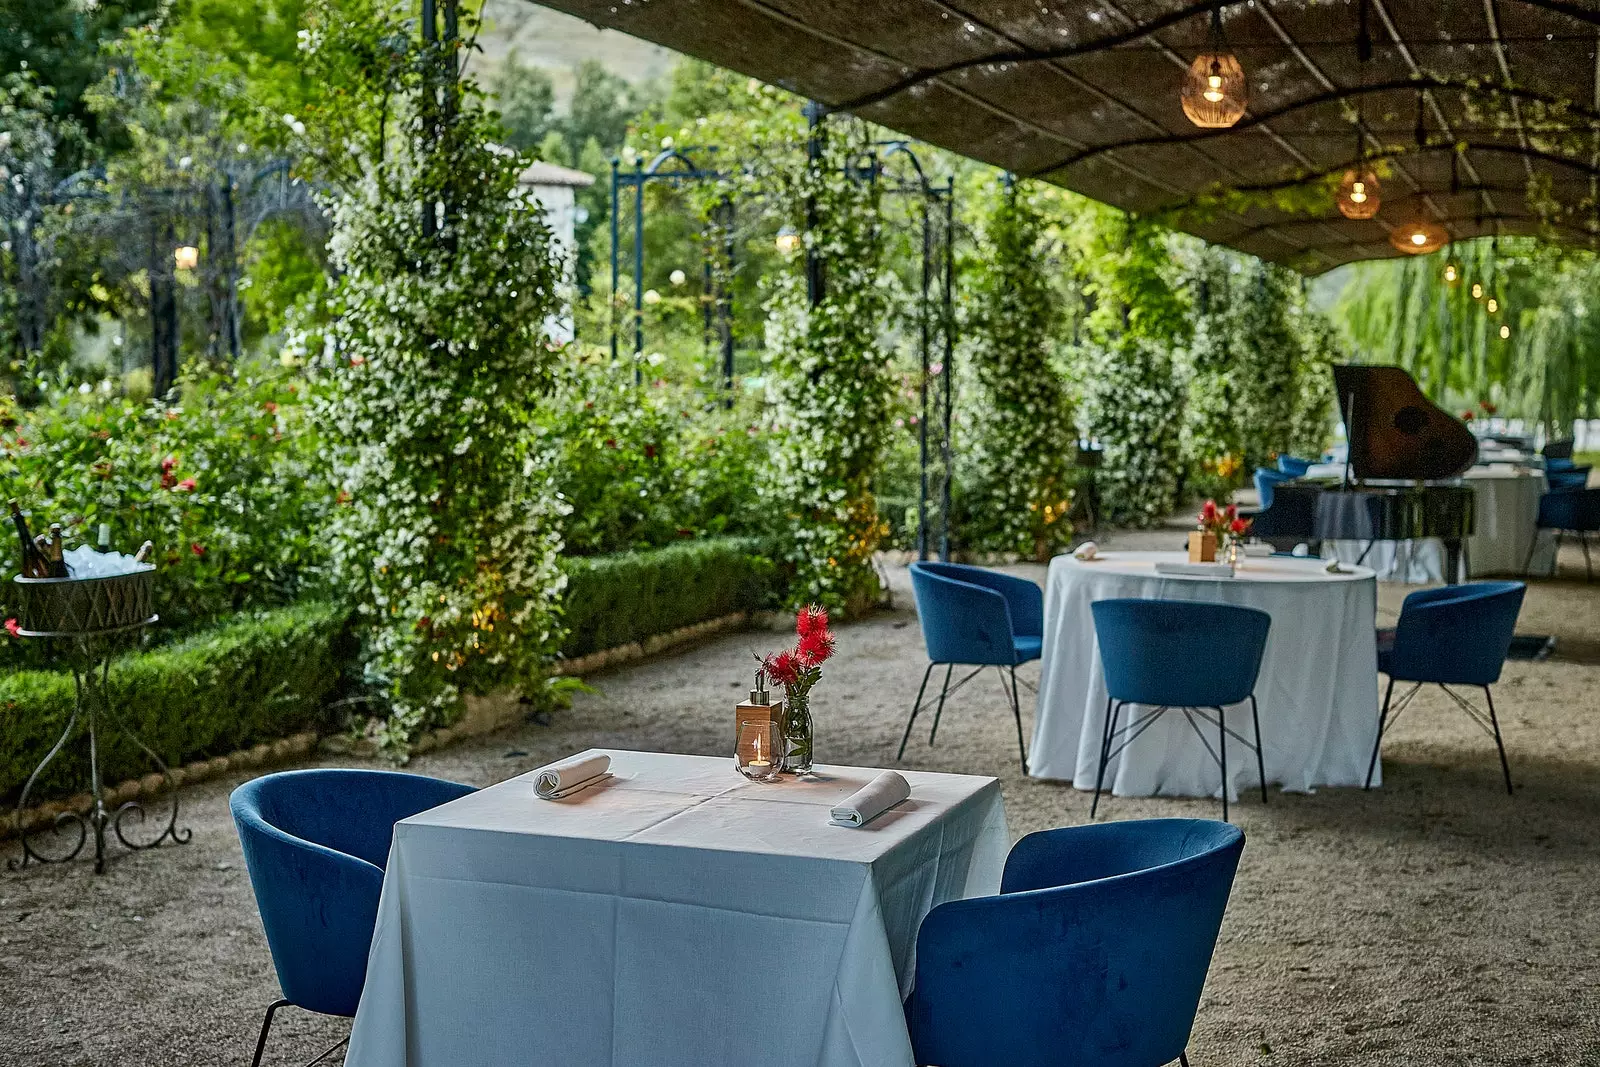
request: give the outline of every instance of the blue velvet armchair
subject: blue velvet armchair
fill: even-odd
[[[1026,769],[1026,752],[1021,723],[1016,667],[1040,657],[1043,631],[1043,593],[1034,582],[974,566],[930,561],[913,563],[910,568],[914,595],[929,662],[910,715],[896,760],[902,759],[915,720],[922,707],[928,681],[935,666],[946,666],[929,741],[933,745],[946,699],[988,666],[1009,675],[1008,697],[1014,713],[1020,757]],[[956,665],[974,668],[953,686],[949,683]]]
[[[1576,534],[1583,549],[1586,580],[1593,581],[1589,549],[1589,535],[1600,531],[1600,488],[1555,488],[1541,496],[1536,529],[1555,531],[1556,566],[1559,570],[1559,550],[1564,535],[1568,533]],[[1530,545],[1524,568],[1524,575],[1528,573],[1537,542]]]
[[[1495,741],[1508,795],[1512,792],[1512,779],[1490,687],[1499,679],[1527,587],[1518,581],[1470,583],[1418,591],[1405,598],[1396,628],[1377,631],[1378,667],[1388,678],[1365,785],[1370,789],[1384,733],[1424,685],[1436,684]],[[1487,712],[1481,711],[1450,687],[1481,687],[1487,703]],[[1397,702],[1393,698],[1396,682],[1413,683]]]
[[[412,774],[352,769],[312,769],[271,774],[245,783],[231,794],[230,805],[283,996],[266,1010],[252,1065],[258,1067],[276,1010],[291,1004],[316,1013],[353,1018],[360,999],[394,823],[472,792],[472,787]]]
[[[906,1007],[916,1064],[946,1067],[1158,1067],[1176,1059],[1187,1065],[1185,1050],[1243,846],[1244,834],[1229,824],[1203,820],[1164,819],[1079,826],[1033,833],[1018,841],[1006,862],[1000,895],[941,903],[926,916],[918,933],[914,989]]]
[[[1191,729],[1211,749],[1195,718],[1218,730],[1218,747],[1211,753],[1221,769],[1223,821],[1228,817],[1230,784],[1227,768],[1227,743],[1229,736],[1255,753],[1263,803],[1267,803],[1267,785],[1255,688],[1272,617],[1257,609],[1217,603],[1133,598],[1094,601],[1091,606],[1108,696],[1091,815],[1095,815],[1109,762],[1167,710],[1181,709]],[[1249,700],[1255,739],[1246,739],[1227,725],[1224,707]],[[1136,707],[1127,726],[1118,730],[1121,711],[1130,704],[1146,707],[1142,717]],[[1227,641],[1217,641],[1217,634],[1228,634]]]

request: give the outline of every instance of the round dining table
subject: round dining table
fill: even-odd
[[[1028,768],[1033,777],[1070,781],[1080,789],[1094,789],[1108,699],[1091,605],[1096,600],[1120,598],[1167,599],[1240,605],[1264,610],[1272,619],[1256,689],[1267,782],[1288,791],[1311,792],[1318,786],[1363,785],[1377,729],[1376,577],[1370,568],[1345,565],[1332,574],[1323,560],[1280,556],[1244,558],[1232,576],[1160,573],[1156,564],[1185,562],[1188,556],[1177,552],[1105,552],[1088,561],[1064,554],[1053,559],[1048,570],[1038,705]],[[1220,796],[1222,783],[1215,759],[1180,710],[1165,713],[1109,762],[1105,790],[1122,796]],[[1256,759],[1238,740],[1228,738],[1229,798],[1259,784]],[[1224,709],[1229,727],[1246,739],[1253,736],[1248,702]],[[1153,710],[1135,706],[1121,721],[1134,722]],[[1213,640],[1227,643],[1231,635],[1219,630]],[[1216,736],[1208,731],[1204,740],[1215,748]]]

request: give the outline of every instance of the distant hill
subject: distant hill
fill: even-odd
[[[675,52],[615,31],[598,29],[581,20],[525,0],[486,0],[484,26],[478,41],[483,53],[473,57],[471,66],[483,82],[491,82],[491,72],[514,51],[524,63],[548,70],[554,81],[559,105],[564,106],[572,91],[574,70],[583,60],[595,59],[613,72],[634,83],[645,83],[664,76],[678,57]]]

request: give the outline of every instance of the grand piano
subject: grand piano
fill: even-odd
[[[1370,548],[1374,542],[1438,538],[1444,544],[1446,581],[1455,583],[1461,571],[1463,541],[1475,531],[1474,491],[1457,480],[1477,460],[1478,443],[1466,425],[1429,401],[1406,370],[1390,366],[1340,365],[1332,368],[1347,432],[1348,456],[1341,480],[1298,480],[1275,485],[1272,505],[1255,516],[1252,534],[1279,547],[1332,540],[1358,540]]]

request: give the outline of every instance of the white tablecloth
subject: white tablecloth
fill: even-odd
[[[876,776],[876,770],[818,766],[818,780],[757,785],[738,777],[729,758],[618,752],[610,752],[615,779],[557,802],[537,800],[529,773],[398,823],[387,869],[369,967],[346,1062],[353,1067],[506,1067],[717,1067],[721,1065],[911,1065],[912,1057],[901,1005],[912,975],[914,940],[921,919],[940,901],[996,892],[1009,840],[996,779],[906,771],[912,798],[859,830],[829,825],[828,809]]]
[[[1111,598],[1153,598],[1219,602],[1259,608],[1273,617],[1257,688],[1267,778],[1290,791],[1308,791],[1320,785],[1360,785],[1365,777],[1377,725],[1376,584],[1372,570],[1360,567],[1341,575],[1328,574],[1322,561],[1279,557],[1246,559],[1234,578],[1158,575],[1155,561],[1187,559],[1183,553],[1104,553],[1096,562],[1058,556],[1050,564],[1047,581],[1041,681],[1028,769],[1036,777],[1070,780],[1080,789],[1094,789],[1107,697],[1090,603]],[[1117,795],[1220,796],[1218,767],[1180,712],[1168,712],[1110,763],[1105,786]],[[1259,782],[1254,755],[1230,737],[1227,757],[1232,795]],[[1247,702],[1227,709],[1228,724],[1245,738],[1253,737]],[[1125,707],[1120,722],[1126,724],[1150,709]],[[1215,747],[1216,733],[1207,731],[1207,740]]]
[[[1529,557],[1529,547],[1537,541],[1529,573],[1549,576],[1554,568],[1554,533],[1537,531],[1538,500],[1548,487],[1542,471],[1489,466],[1472,468],[1462,477],[1475,493],[1475,531],[1466,541],[1466,563],[1470,577],[1521,575]],[[1376,542],[1362,561],[1374,569],[1380,580],[1417,583],[1437,583],[1445,581],[1443,544],[1437,538],[1398,542]],[[1367,544],[1356,541],[1325,542],[1322,553],[1353,562],[1360,557]]]

